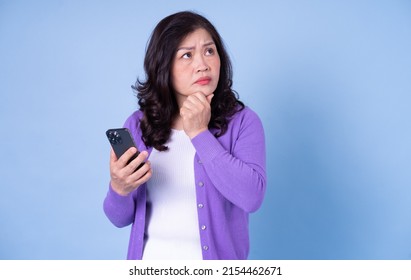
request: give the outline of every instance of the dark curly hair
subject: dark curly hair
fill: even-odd
[[[223,135],[227,130],[230,117],[244,108],[244,104],[238,99],[238,95],[232,88],[232,66],[220,35],[212,24],[205,17],[193,12],[185,11],[170,15],[160,21],[153,31],[146,49],[144,64],[146,76],[145,82],[138,80],[132,88],[137,92],[138,103],[143,114],[140,124],[142,132],[142,139],[147,146],[151,146],[160,151],[164,151],[169,148],[165,145],[171,135],[171,123],[179,113],[179,109],[171,82],[171,70],[173,58],[179,45],[186,36],[199,28],[203,28],[211,35],[220,58],[220,77],[211,104],[211,118],[208,127],[217,129],[216,137]]]

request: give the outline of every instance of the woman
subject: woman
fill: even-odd
[[[114,225],[121,227],[132,225],[127,259],[247,259],[249,249],[248,215],[259,208],[263,200],[266,186],[264,133],[260,118],[240,101],[232,89],[232,70],[230,61],[218,32],[206,18],[191,12],[181,12],[169,16],[160,21],[153,31],[146,52],[144,65],[147,78],[143,81],[138,80],[135,87],[140,108],[127,119],[124,126],[130,130],[141,154],[127,165],[136,150],[132,148],[118,159],[111,150],[110,167],[111,182],[104,204],[105,213]],[[145,164],[136,170],[141,163]]]

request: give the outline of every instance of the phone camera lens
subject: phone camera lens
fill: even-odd
[[[114,145],[118,143],[117,139],[119,136],[117,132],[113,132],[111,131],[107,133],[108,138],[111,144],[115,144]]]
[[[116,144],[120,144],[122,143],[122,139],[120,133],[117,131],[108,131],[107,134],[107,136],[111,144],[116,145]]]

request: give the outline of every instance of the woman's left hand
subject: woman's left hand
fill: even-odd
[[[208,130],[208,126],[211,116],[211,108],[210,104],[214,94],[207,95],[201,92],[197,92],[187,97],[180,109],[180,115],[183,120],[183,128],[186,134],[192,139],[203,131]]]

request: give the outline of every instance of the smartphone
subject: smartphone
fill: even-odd
[[[110,129],[106,131],[106,135],[118,159],[119,158],[131,147],[136,147],[136,146],[132,137],[128,129],[126,128],[119,128],[115,129]],[[139,152],[137,151],[130,159],[127,163],[128,164],[138,156]],[[137,169],[141,167],[141,166],[145,164],[143,162]]]

